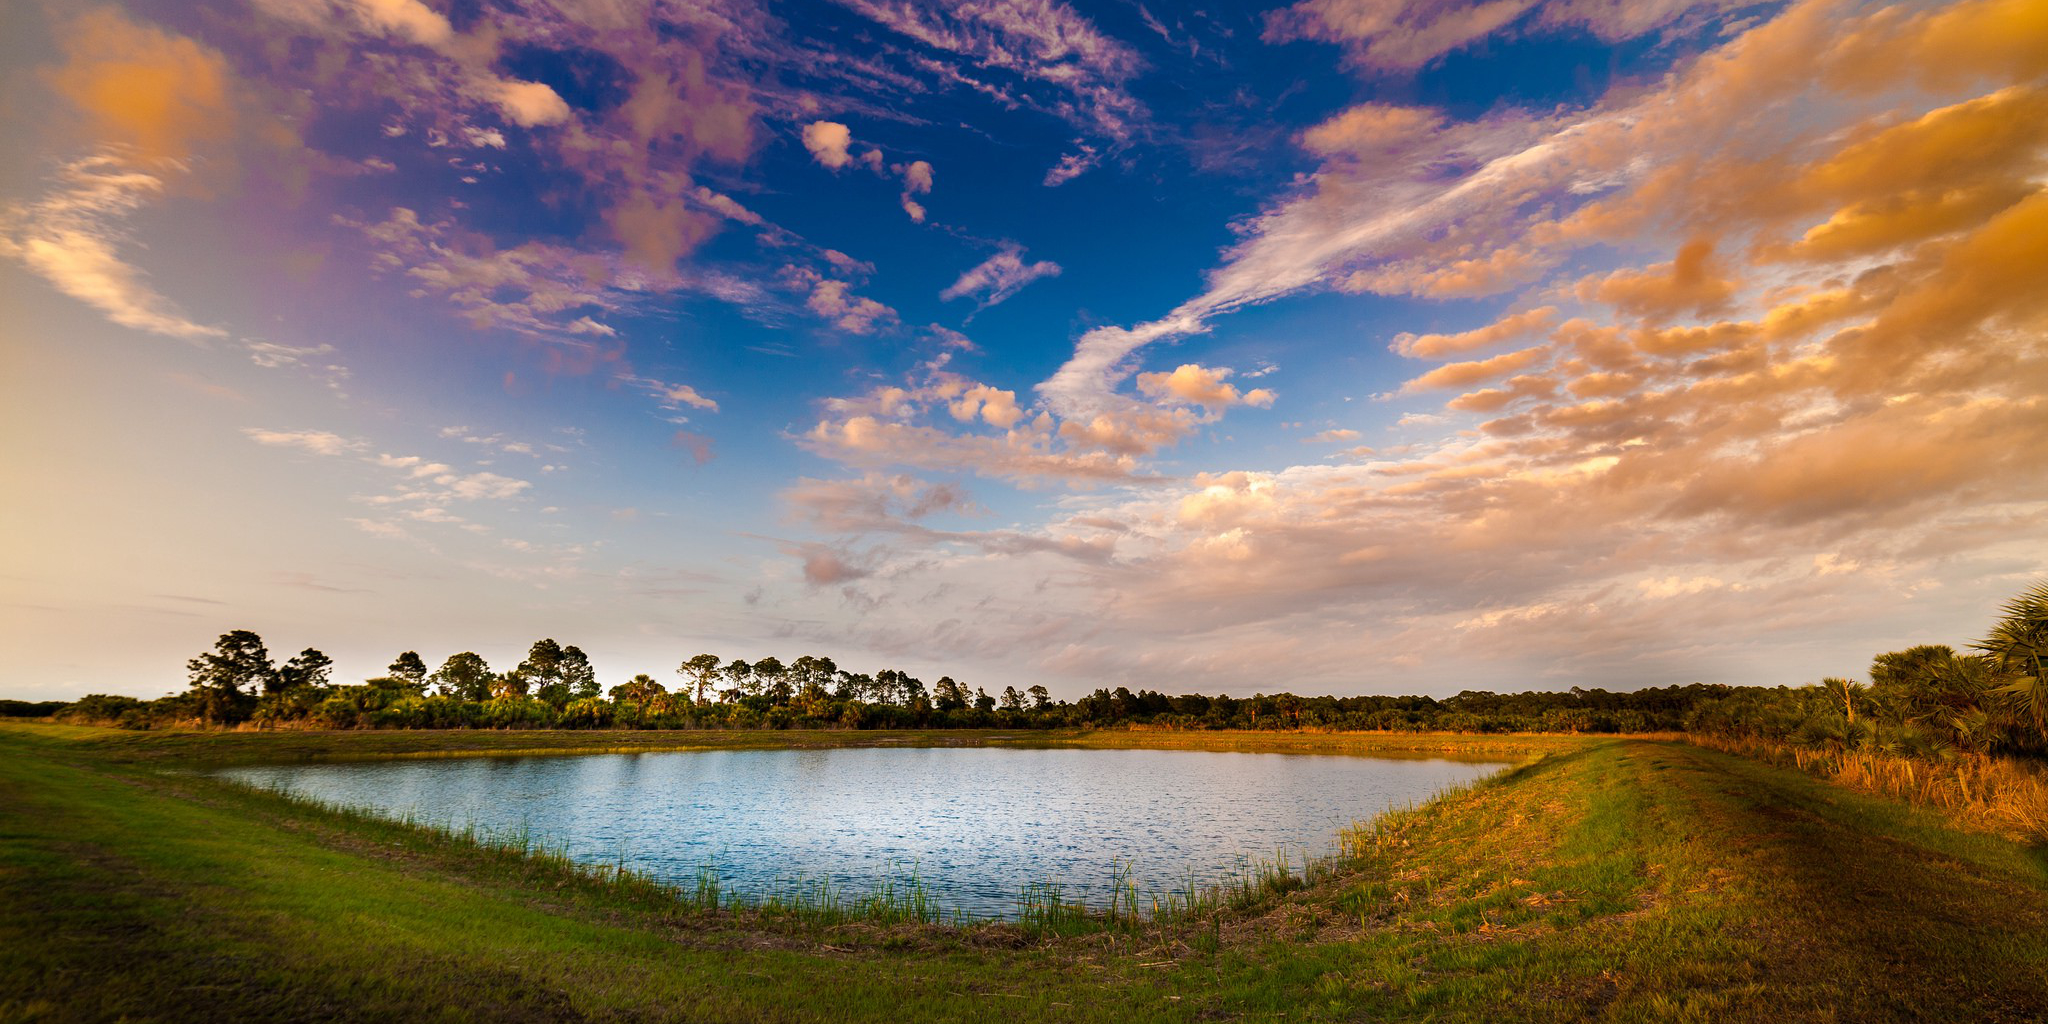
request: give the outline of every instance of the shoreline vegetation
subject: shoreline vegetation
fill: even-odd
[[[1103,688],[1072,702],[1054,699],[1042,685],[1005,689],[999,698],[945,676],[930,686],[902,670],[856,673],[820,656],[749,661],[696,654],[675,669],[686,684],[673,691],[644,673],[604,692],[580,648],[540,639],[518,666],[496,673],[473,651],[450,656],[432,673],[418,652],[401,652],[384,675],[354,686],[331,682],[331,659],[311,647],[276,665],[258,634],[235,629],[188,662],[189,689],[151,701],[101,693],[57,706],[6,702],[0,718],[38,713],[65,722],[140,731],[223,729],[316,734],[323,730],[596,733],[606,740],[450,741],[414,745],[406,757],[467,752],[531,753],[604,747],[619,751],[818,741],[834,733],[913,735],[918,743],[940,743],[964,730],[1001,730],[1047,743],[1242,748],[1232,736],[1259,735],[1264,749],[1307,751],[1344,744],[1315,736],[1416,736],[1371,741],[1378,750],[1471,752],[1474,743],[1419,739],[1430,734],[1683,735],[1704,745],[1784,764],[1861,789],[1943,809],[1958,823],[2028,841],[2048,839],[2048,671],[2048,580],[2015,595],[1968,655],[1943,644],[1925,644],[1874,656],[1865,682],[1835,676],[1803,687],[1669,686],[1618,693],[1597,689],[1502,694],[1466,691],[1445,699],[1416,696],[1301,697],[1288,691],[1242,698]],[[345,743],[356,756],[407,743]],[[742,739],[808,729],[809,741]],[[1523,756],[1526,740],[1494,745]]]
[[[1108,906],[1076,907],[1056,885],[1022,894],[1018,921],[957,921],[911,886],[862,894],[816,887],[742,898],[705,883],[665,886],[614,865],[578,863],[528,837],[428,828],[231,784],[203,771],[223,764],[456,752],[448,744],[481,736],[520,745],[560,736],[596,750],[597,733],[134,731],[40,723],[0,723],[0,937],[16,954],[0,970],[0,1020],[256,1019],[957,1020],[1577,1020],[2031,1020],[2048,1013],[2048,860],[2042,846],[1955,828],[1942,812],[1855,791],[1786,767],[1668,737],[1101,733],[1057,737],[1061,743],[1296,749],[1376,753],[1378,743],[1465,748],[1467,756],[1494,757],[1520,743],[1517,767],[1344,831],[1338,855],[1314,864],[1268,864],[1235,887],[1159,905],[1130,888]],[[1044,735],[716,733],[714,746],[1044,742]]]
[[[2028,1021],[2048,1019],[2048,788],[2040,658],[2048,646],[2048,584],[2017,597],[1972,655],[1934,644],[1878,655],[1867,683],[1835,678],[1810,687],[1674,687],[1637,693],[1463,694],[1455,698],[1177,698],[1122,690],[1024,707],[904,703],[826,728],[733,727],[650,728],[648,688],[592,699],[639,716],[580,727],[420,729],[369,716],[337,730],[319,714],[262,716],[264,703],[315,708],[438,700],[386,681],[331,686],[307,653],[275,670],[253,634],[232,633],[192,664],[193,690],[156,702],[77,701],[50,718],[0,720],[0,966],[0,1021],[197,1020],[1333,1020]],[[712,870],[677,885],[572,857],[529,834],[441,828],[298,800],[212,776],[225,765],[393,758],[916,745],[1131,747],[1512,760],[1514,768],[1347,828],[1330,858],[1259,862],[1233,883],[1143,892],[1124,873],[1109,902],[1082,906],[1056,878],[1020,891],[1016,921],[967,920],[936,904],[915,878],[858,892],[799,879],[773,893],[728,892]],[[737,693],[723,707],[800,708],[801,688]],[[1387,729],[1343,730],[1358,713],[1396,715]],[[1515,722],[1563,720],[1562,731],[1516,730]],[[394,670],[427,679],[416,655]],[[906,717],[922,728],[877,728]]]

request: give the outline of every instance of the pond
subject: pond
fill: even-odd
[[[1141,892],[1163,893],[1237,877],[1249,863],[1285,852],[1298,871],[1304,857],[1335,853],[1339,829],[1490,773],[1502,765],[1436,760],[1200,751],[965,748],[840,748],[425,760],[239,768],[221,773],[238,781],[317,800],[499,837],[523,834],[584,862],[614,864],[691,889],[705,870],[714,871],[724,892],[757,896],[814,886],[822,879],[851,896],[873,890],[886,879],[903,889],[912,877],[940,907],[979,917],[1015,917],[1025,887],[1050,881],[1063,885],[1064,898],[1103,907],[1119,865]]]

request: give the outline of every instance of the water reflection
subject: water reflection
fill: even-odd
[[[796,878],[829,878],[842,889],[863,893],[887,876],[903,881],[914,873],[940,905],[980,916],[1012,916],[1024,885],[1054,879],[1099,907],[1117,861],[1133,865],[1138,888],[1163,892],[1194,880],[1206,884],[1238,871],[1245,858],[1331,853],[1340,827],[1491,772],[1500,765],[1340,756],[1186,751],[959,748],[889,748],[617,754],[242,768],[222,773],[241,781],[341,804],[500,836],[524,830],[584,861],[624,864],[666,882],[693,884],[702,865],[713,864],[726,891],[763,893]]]

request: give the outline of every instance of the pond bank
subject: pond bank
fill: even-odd
[[[663,890],[615,884],[555,862],[481,849],[416,829],[317,810],[170,770],[247,757],[249,748],[206,752],[206,735],[155,748],[91,732],[0,726],[0,943],[0,1020],[329,1020],[1268,1020],[1373,1019],[2030,1020],[2048,1016],[2048,869],[2039,850],[1946,828],[1933,815],[1720,752],[1641,739],[1557,741],[1548,756],[1352,837],[1353,859],[1332,877],[1199,922],[1060,932],[1015,926],[821,925],[803,919],[689,910]],[[331,754],[347,737],[320,739]]]

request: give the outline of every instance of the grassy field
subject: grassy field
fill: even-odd
[[[1190,749],[1299,753],[1338,753],[1393,757],[1439,757],[1499,761],[1573,749],[1585,743],[1581,736],[1521,734],[1490,736],[1437,733],[1356,733],[1126,730],[1094,731],[982,730],[817,731],[445,730],[325,731],[318,730],[136,731],[39,723],[20,727],[67,740],[73,748],[112,762],[214,767],[238,764],[490,755],[499,756],[734,749],[917,746],[985,746]]]
[[[523,750],[560,744],[607,750],[676,737],[621,734],[149,734],[0,725],[0,1014],[0,1021],[149,1020],[1109,1020],[2040,1020],[2048,1017],[2048,852],[1950,828],[1932,812],[1850,792],[1795,772],[1669,740],[1523,738],[1530,761],[1490,781],[1346,835],[1350,857],[1315,885],[1197,921],[1048,931],[1001,923],[968,927],[822,923],[780,915],[697,910],[654,887],[234,788],[179,769],[263,760]],[[801,743],[949,741],[956,736],[828,734],[795,737]],[[789,737],[764,734],[690,734],[713,745],[772,743]],[[1251,748],[1293,749],[1276,736]]]

